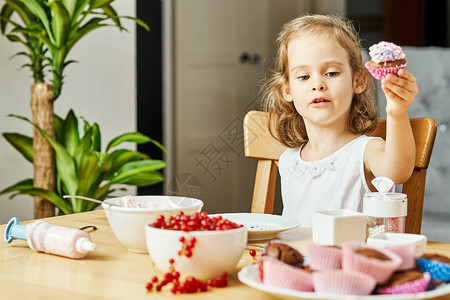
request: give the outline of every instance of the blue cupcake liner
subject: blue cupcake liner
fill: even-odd
[[[441,262],[430,260],[428,259],[416,258],[416,262],[419,270],[423,272],[429,272],[432,278],[443,281],[449,282],[450,280],[450,264],[446,264]]]

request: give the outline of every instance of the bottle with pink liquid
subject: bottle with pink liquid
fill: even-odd
[[[25,225],[20,225],[18,218],[14,217],[7,224],[4,235],[5,242],[10,243],[15,239],[19,239],[26,240],[30,248],[37,252],[42,252],[77,259],[85,258],[89,252],[96,249],[96,245],[92,242],[88,233],[84,231],[72,228],[50,224],[44,221],[38,221]]]

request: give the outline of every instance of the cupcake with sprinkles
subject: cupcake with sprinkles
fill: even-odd
[[[390,42],[383,41],[379,43],[374,45],[369,48],[369,54],[371,58],[365,65],[374,78],[381,80],[389,74],[396,74],[400,69],[404,69],[406,67],[407,63],[405,58],[406,56],[401,47],[395,44]]]

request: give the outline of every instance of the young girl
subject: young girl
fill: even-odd
[[[357,33],[350,22],[338,16],[307,15],[295,19],[284,25],[277,39],[278,50],[273,72],[263,87],[263,106],[270,116],[269,121],[272,134],[290,148],[281,155],[279,162],[283,204],[283,215],[300,220],[303,226],[311,226],[312,212],[321,210],[346,209],[362,211],[362,196],[374,189],[370,182],[374,177],[383,176],[390,178],[397,184],[405,182],[412,174],[415,158],[415,145],[408,114],[408,109],[418,92],[415,76],[405,70],[400,70],[397,75],[388,75],[382,82],[382,88],[386,97],[387,128],[386,139],[365,136],[376,127],[378,114],[373,101],[373,79],[364,66],[361,55],[361,47]]]

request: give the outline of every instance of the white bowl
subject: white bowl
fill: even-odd
[[[247,243],[247,227],[242,227],[234,229],[213,231],[195,231],[187,232],[155,228],[150,224],[144,228],[148,252],[153,261],[162,272],[168,272],[170,265],[168,260],[172,257],[175,261],[175,269],[180,272],[182,277],[193,276],[198,279],[205,280],[214,278],[224,272],[232,272],[242,255]],[[192,251],[192,255],[189,259],[185,256],[177,256],[183,245],[179,240],[181,236],[185,236],[186,240],[190,240],[193,236],[197,239]]]
[[[367,216],[361,213],[349,210],[341,209],[336,210],[322,211],[314,212],[312,218],[312,228],[313,242],[322,245],[337,246],[341,246],[344,241],[356,241],[365,242],[366,236]]]
[[[414,234],[400,233],[384,233],[367,239],[367,245],[374,247],[382,248],[391,246],[395,246],[411,244],[415,244],[415,256],[420,257],[425,252],[427,245],[427,239],[425,235]]]
[[[152,203],[162,205],[166,205],[172,203],[178,207],[172,208],[158,209],[150,208],[134,208],[120,207],[108,205],[110,203],[122,205],[122,197],[105,200],[102,204],[108,220],[113,232],[119,241],[131,251],[141,253],[147,253],[144,229],[145,225],[156,220],[158,215],[171,216],[175,216],[180,210],[187,214],[192,214],[200,211],[203,206],[203,201],[193,198],[174,196],[133,196],[133,199],[145,205]]]

